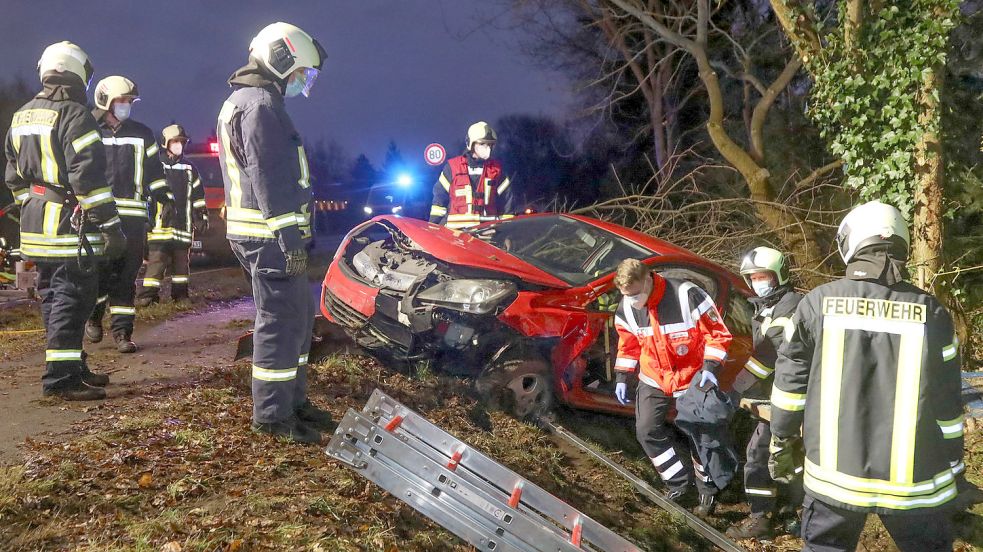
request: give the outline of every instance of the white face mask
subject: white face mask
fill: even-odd
[[[474,154],[478,159],[485,160],[489,160],[492,148],[489,144],[481,144],[479,143],[474,145]]]
[[[183,152],[183,143],[179,141],[172,141],[168,147],[168,149],[172,154],[176,156],[180,156]]]
[[[117,103],[112,106],[113,116],[121,122],[122,122],[128,119],[130,116],[132,104],[126,103]]]
[[[759,297],[766,297],[774,292],[776,288],[771,281],[752,281],[752,288]]]

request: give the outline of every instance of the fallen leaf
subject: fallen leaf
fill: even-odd
[[[182,546],[176,541],[172,541],[167,543],[160,548],[160,552],[182,552]]]
[[[141,488],[149,488],[153,483],[153,475],[149,472],[144,472],[139,478],[138,483]]]
[[[242,546],[243,542],[242,539],[236,539],[228,543],[226,547],[225,552],[238,552]]]

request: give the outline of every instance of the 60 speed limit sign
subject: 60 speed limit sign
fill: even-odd
[[[444,161],[446,156],[446,152],[443,146],[437,143],[432,143],[425,148],[424,156],[427,163],[432,166],[436,166],[442,164]]]

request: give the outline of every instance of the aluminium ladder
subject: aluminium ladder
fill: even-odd
[[[638,547],[586,515],[433,424],[415,412],[376,389],[361,413],[350,409],[339,425],[326,450],[327,454],[345,463],[378,485],[480,550],[502,552],[568,552],[578,551],[615,552],[641,552]]]

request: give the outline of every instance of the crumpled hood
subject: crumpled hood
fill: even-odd
[[[426,253],[447,263],[473,267],[512,275],[532,283],[559,288],[570,288],[568,284],[556,277],[509,254],[504,251],[466,233],[431,224],[421,220],[382,215],[374,220],[385,220],[400,230]]]

